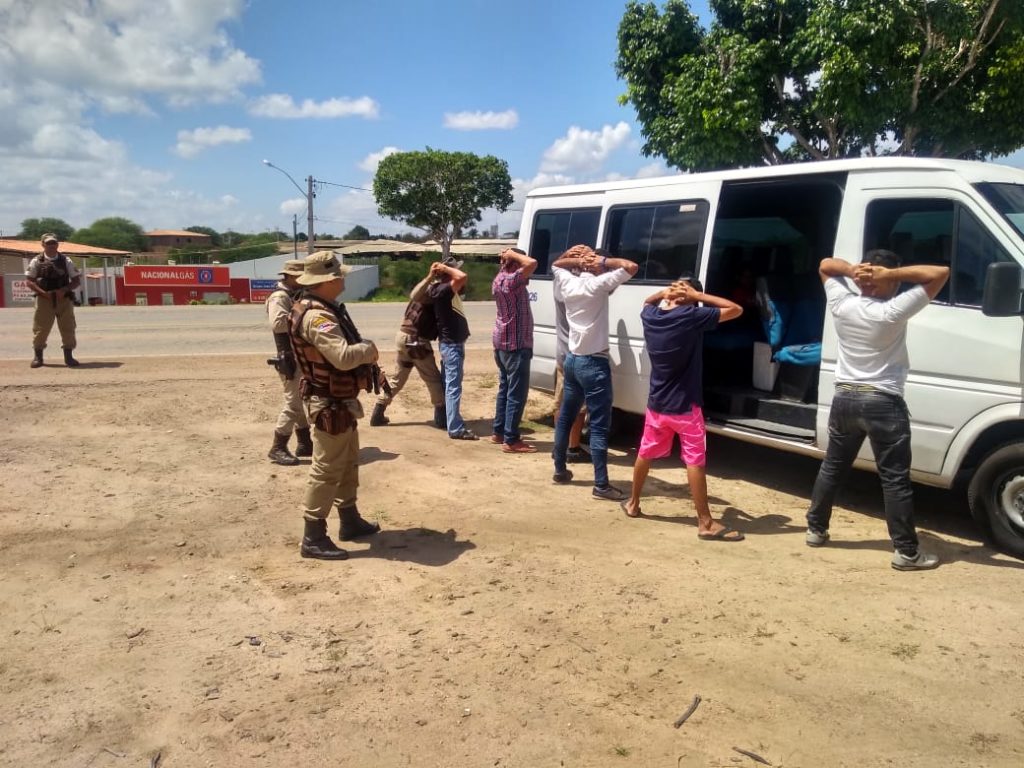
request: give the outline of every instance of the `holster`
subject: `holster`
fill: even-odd
[[[332,436],[344,433],[356,427],[356,420],[349,409],[341,402],[331,402],[329,406],[320,411],[315,418],[315,424],[316,428]]]
[[[294,378],[297,367],[288,332],[273,333],[278,356],[275,367],[279,373],[289,379]]]

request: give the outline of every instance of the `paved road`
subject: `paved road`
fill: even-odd
[[[157,306],[83,307],[76,310],[78,326],[78,356],[85,360],[118,356],[236,354],[271,354],[274,349],[263,305],[240,305]],[[395,337],[405,305],[398,303],[354,303],[347,306],[363,336],[374,340],[384,349],[393,349]],[[31,359],[32,308],[5,308],[0,310],[0,359]],[[495,310],[492,302],[469,302],[465,304],[471,331],[470,348],[490,347],[490,334]],[[48,343],[48,353],[59,355],[60,337],[55,325]]]

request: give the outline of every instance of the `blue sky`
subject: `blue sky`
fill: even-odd
[[[663,162],[640,155],[641,138],[632,108],[617,104],[625,85],[615,77],[616,31],[626,2],[599,0],[523,0],[512,5],[483,0],[305,0],[10,0],[0,4],[0,103],[7,125],[0,125],[0,231],[11,237],[27,217],[55,216],[80,228],[103,216],[126,216],[148,229],[202,225],[243,231],[290,230],[293,213],[304,231],[305,202],[285,176],[261,164],[264,157],[288,172],[304,188],[304,177],[369,189],[377,161],[388,152],[429,147],[494,155],[508,162],[518,199],[536,185],[668,172]],[[404,232],[410,228],[378,217],[371,193],[328,186],[320,189],[315,204],[318,232],[343,233],[358,223],[375,232]],[[480,227],[498,224],[502,231],[518,228],[518,210],[487,213]]]
[[[641,136],[632,107],[617,104],[625,85],[615,77],[616,33],[625,0],[524,0],[506,4],[476,0],[2,0],[0,12],[0,234],[12,236],[26,217],[55,216],[81,228],[104,216],[126,216],[148,229],[180,229],[194,224],[249,232],[278,229],[290,232],[293,213],[304,231],[305,201],[284,175],[261,164],[268,158],[303,186],[306,175],[337,184],[370,188],[377,161],[388,152],[429,147],[496,155],[508,162],[519,209],[524,192],[541,185],[668,173],[662,161],[640,155]],[[375,232],[407,232],[407,226],[379,218],[370,192],[324,185],[316,198],[317,232],[343,233],[358,223]],[[487,212],[480,227],[498,224],[501,231],[518,229],[519,212]],[[690,3],[705,24],[709,18],[705,1]]]

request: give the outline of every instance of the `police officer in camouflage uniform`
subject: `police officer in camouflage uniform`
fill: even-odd
[[[362,340],[344,305],[334,303],[344,290],[344,276],[350,269],[340,264],[332,252],[319,252],[306,258],[303,274],[295,280],[303,289],[293,304],[289,329],[292,346],[301,375],[301,390],[309,423],[312,427],[313,457],[303,508],[305,527],[300,552],[303,557],[328,560],[347,559],[347,552],[336,545],[327,534],[327,518],[333,506],[337,506],[341,520],[340,536],[343,541],[377,533],[379,526],[362,519],[357,509],[358,465],[359,442],[356,421],[364,415],[357,396],[361,390],[371,391],[378,352],[373,342]]]
[[[284,395],[284,404],[277,420],[272,447],[267,455],[270,460],[278,465],[293,466],[299,464],[299,457],[312,457],[312,442],[300,392],[300,379],[289,336],[289,322],[294,299],[300,289],[295,279],[303,274],[304,261],[295,259],[286,261],[280,273],[282,279],[266,301],[266,307],[277,351],[277,357],[272,362],[280,377]],[[287,446],[294,428],[298,443],[294,454],[290,453]]]
[[[381,392],[376,402],[370,421],[371,426],[383,426],[389,423],[384,411],[406,384],[411,373],[414,368],[427,387],[434,410],[433,425],[441,429],[446,429],[446,416],[443,381],[435,359],[431,342],[438,337],[437,321],[428,292],[429,285],[437,279],[439,262],[434,262],[425,278],[412,289],[396,339],[396,372],[388,381],[390,387]]]
[[[58,250],[59,240],[54,233],[46,233],[42,237],[43,252],[32,259],[26,271],[26,276],[29,287],[36,295],[33,322],[33,342],[34,356],[30,367],[37,368],[43,366],[43,350],[56,319],[61,337],[65,365],[72,368],[80,364],[71,354],[76,345],[74,306],[73,293],[79,287],[81,278],[78,270],[70,260]]]

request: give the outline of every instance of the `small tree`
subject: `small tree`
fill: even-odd
[[[882,154],[905,154],[973,158],[1010,153],[1024,143],[1024,104],[1020,86],[1024,79],[1024,2],[1013,0],[710,0],[714,21],[706,32],[683,0],[668,0],[661,12],[654,4],[630,1],[619,26],[617,72],[628,84],[622,100],[634,105],[643,130],[645,155],[659,155],[681,169],[702,170],[731,166]]]
[[[97,220],[87,228],[79,230],[73,235],[75,241],[83,244],[112,249],[134,252],[142,252],[148,250],[148,242],[144,231],[141,226],[125,218],[119,217],[109,217]]]
[[[370,239],[370,234],[368,229],[361,225],[355,225],[348,233],[344,235],[342,239],[347,240],[365,240]]]
[[[471,153],[438,151],[428,148],[424,151],[392,153],[381,161],[373,183],[373,190],[380,214],[425,230],[441,245],[443,258],[449,256],[451,243],[465,228],[480,220],[483,208],[493,208],[504,212],[512,202],[511,180],[506,162],[490,155],[481,157]]]
[[[185,231],[193,232],[210,236],[212,246],[216,247],[221,245],[221,236],[219,232],[212,228],[204,226],[190,226],[185,228]]]
[[[31,218],[23,220],[21,224],[21,231],[18,235],[18,239],[38,240],[46,233],[53,233],[62,241],[70,240],[75,230],[71,225],[59,218]]]

